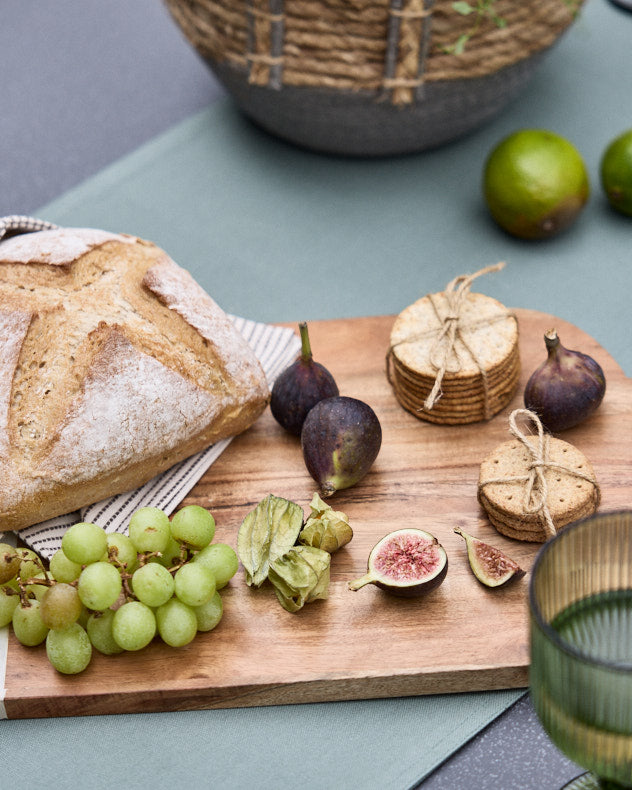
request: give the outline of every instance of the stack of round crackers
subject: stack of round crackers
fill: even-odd
[[[426,295],[405,309],[397,318],[391,331],[389,355],[389,377],[397,399],[403,407],[421,419],[440,424],[465,424],[489,419],[503,409],[511,399],[517,387],[520,373],[517,319],[497,300],[480,293],[472,293],[468,290],[458,301],[455,308],[455,294],[449,291]]]
[[[594,513],[600,503],[600,491],[592,466],[586,457],[574,446],[562,440],[541,433],[537,435],[522,436],[501,444],[482,462],[479,473],[478,498],[490,521],[501,534],[519,540],[543,543],[565,525]],[[525,411],[520,409],[510,417]]]

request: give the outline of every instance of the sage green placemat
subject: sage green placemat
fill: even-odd
[[[226,310],[261,322],[396,313],[424,293],[441,290],[452,277],[500,260],[508,261],[504,272],[488,277],[481,289],[508,305],[549,311],[575,323],[598,339],[628,371],[632,371],[632,351],[626,338],[629,308],[632,223],[608,210],[597,183],[598,157],[609,138],[632,125],[628,74],[632,73],[632,20],[599,0],[589,0],[581,19],[551,53],[522,97],[493,123],[454,145],[419,155],[376,161],[346,160],[300,151],[253,128],[224,100],[178,126],[44,208],[39,216],[65,225],[92,226],[139,235],[155,241],[192,272]],[[183,778],[198,786],[337,788],[409,788],[519,697],[519,690],[405,699],[219,711],[1,723],[0,752],[11,750],[2,772],[9,785],[18,783],[24,761],[33,762],[33,743],[37,744],[36,763],[57,765],[58,774],[46,778],[47,787],[72,787],[80,775],[85,788],[125,785],[131,789],[149,785],[144,759],[151,754],[151,784],[156,788],[176,786]],[[523,126],[550,128],[570,138],[584,154],[593,182],[593,197],[572,231],[548,243],[526,244],[502,234],[487,217],[480,198],[480,174],[485,153],[504,135]],[[76,761],[59,766],[54,757],[69,743],[78,744]]]

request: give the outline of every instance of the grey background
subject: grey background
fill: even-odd
[[[223,95],[223,91],[175,28],[165,8],[156,0],[41,0],[35,3],[5,0],[0,28],[0,60],[2,95],[0,118],[0,214],[34,213],[38,208],[164,130]],[[523,698],[423,782],[424,790],[488,790],[495,789],[552,790],[576,775],[579,771],[552,746],[536,720],[527,696]],[[147,772],[147,787],[153,782],[150,768]],[[616,75],[616,79],[629,79],[629,75]]]

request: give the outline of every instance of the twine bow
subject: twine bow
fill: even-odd
[[[484,364],[468,342],[466,335],[468,331],[508,317],[511,313],[507,312],[492,318],[463,322],[462,312],[474,280],[483,275],[503,269],[506,263],[501,262],[483,268],[473,274],[457,276],[447,285],[443,293],[447,303],[447,309],[444,315],[441,314],[433,295],[429,295],[431,305],[439,322],[439,326],[424,332],[415,334],[398,342],[390,347],[387,356],[387,374],[390,381],[390,358],[395,348],[404,343],[411,343],[426,337],[436,336],[429,353],[430,364],[437,371],[433,386],[424,402],[423,409],[430,411],[442,394],[442,383],[446,372],[454,373],[459,371],[462,365],[455,352],[455,345],[458,338],[480,371],[485,399],[485,417],[489,418],[489,410],[488,382]],[[456,362],[450,367],[451,357]]]
[[[516,483],[526,485],[522,507],[524,515],[538,515],[542,520],[547,539],[554,536],[557,531],[547,503],[549,493],[545,473],[547,469],[555,469],[589,482],[598,488],[597,481],[591,476],[567,466],[549,460],[549,451],[550,435],[544,431],[541,421],[535,413],[527,409],[516,409],[509,416],[509,431],[526,449],[529,457],[527,474],[523,475],[488,479],[479,483],[479,491],[487,485],[497,483]],[[530,435],[519,428],[517,422],[519,417],[524,417],[535,425],[537,439],[535,443],[528,440]]]
[[[442,383],[445,373],[449,370],[448,365],[452,354],[456,358],[457,366],[449,372],[457,372],[462,365],[454,353],[456,340],[460,340],[481,372],[486,404],[488,400],[487,378],[484,367],[475,352],[466,340],[464,329],[472,329],[472,323],[464,326],[460,315],[474,280],[483,275],[504,268],[504,261],[497,264],[486,267],[471,275],[461,275],[451,281],[446,287],[444,293],[447,303],[448,309],[442,321],[442,325],[429,353],[430,364],[437,370],[437,375],[432,389],[424,403],[424,408],[430,410],[440,396]],[[434,310],[438,314],[435,302],[431,299]]]

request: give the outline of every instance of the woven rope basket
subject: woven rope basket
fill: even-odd
[[[551,47],[572,22],[583,0],[496,0],[489,5],[489,12],[458,13],[466,6],[449,0],[164,0],[176,23],[246,114],[269,131],[304,146],[330,152],[361,155],[400,153],[428,148],[463,135],[496,114],[525,85],[544,52]]]

